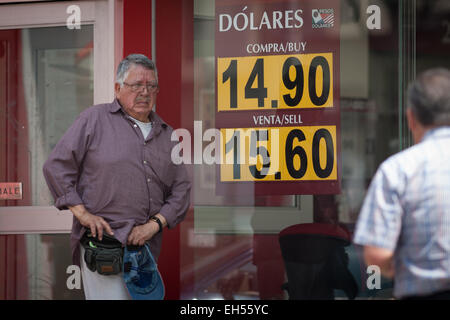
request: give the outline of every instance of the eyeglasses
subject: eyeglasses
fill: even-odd
[[[139,92],[143,90],[144,86],[146,88],[148,92],[153,93],[157,91],[158,87],[158,85],[156,84],[137,84],[139,83],[133,84],[129,84],[125,82],[122,82],[126,85],[130,87],[131,91],[135,92]]]

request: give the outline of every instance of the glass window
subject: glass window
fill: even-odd
[[[219,195],[217,191],[217,168],[212,165],[196,165],[194,182],[195,216],[192,224],[182,224],[183,234],[188,240],[182,247],[182,297],[205,299],[284,299],[311,296],[327,299],[392,299],[392,280],[381,278],[381,289],[369,288],[366,282],[369,276],[362,258],[362,252],[349,241],[336,242],[304,234],[322,235],[328,227],[344,232],[350,240],[368,186],[379,164],[389,156],[412,144],[405,120],[405,90],[408,83],[419,71],[432,66],[449,66],[450,9],[446,1],[379,1],[368,11],[369,2],[364,1],[340,0],[337,12],[341,13],[337,20],[339,43],[339,73],[336,81],[339,85],[340,125],[340,149],[341,191],[336,194],[313,195],[300,193],[287,195],[240,195],[239,187],[229,194]],[[217,22],[214,1],[194,0],[194,94],[195,120],[201,121],[204,130],[216,127],[216,83],[217,61],[215,46]],[[293,6],[308,7],[303,11],[305,23],[312,23],[306,17],[311,10],[307,1],[286,2]],[[341,284],[330,283],[330,269],[339,265]],[[247,14],[257,7],[261,12],[271,6],[261,0],[261,5],[247,6]],[[294,263],[288,258],[292,250],[302,250],[302,256]],[[318,286],[316,292],[305,292],[305,283]],[[319,280],[314,284],[307,282],[317,276]],[[274,75],[266,68],[264,76]],[[244,18],[236,23],[244,25]]]

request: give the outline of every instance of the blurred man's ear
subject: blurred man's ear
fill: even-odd
[[[416,126],[416,121],[417,121],[413,112],[410,107],[406,109],[406,114],[408,126],[411,131],[415,131],[414,130]]]
[[[424,134],[425,134],[425,128],[420,122],[415,115],[411,108],[407,108],[406,110],[406,114],[408,126],[413,136],[414,141],[415,143],[419,143],[422,139]]]

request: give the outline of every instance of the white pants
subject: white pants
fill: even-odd
[[[116,275],[102,275],[96,272],[89,270],[84,260],[84,249],[80,244],[80,262],[83,286],[86,300],[131,300],[123,278],[123,272]]]

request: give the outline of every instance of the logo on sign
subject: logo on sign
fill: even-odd
[[[312,12],[312,28],[330,28],[334,26],[334,9],[313,9]]]

